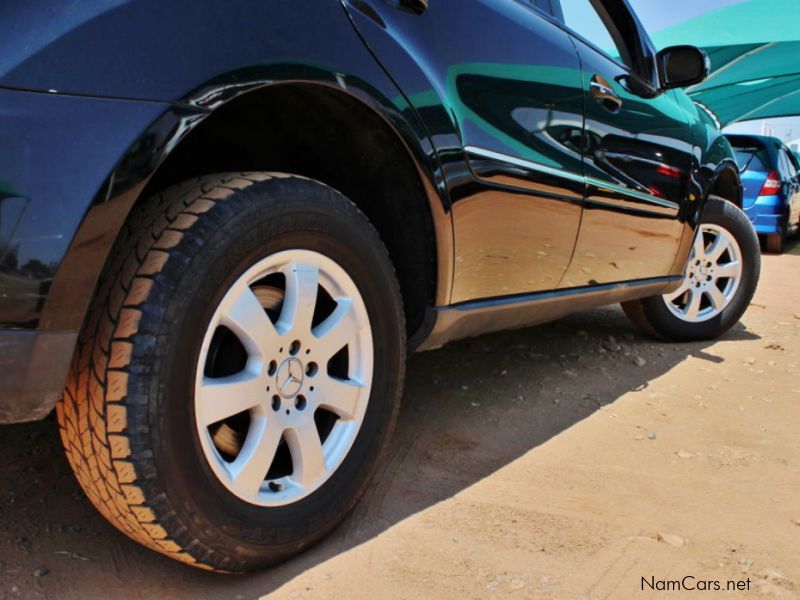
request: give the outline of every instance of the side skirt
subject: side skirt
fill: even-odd
[[[434,308],[435,321],[426,339],[417,347],[417,351],[432,350],[452,341],[496,331],[526,327],[554,320],[571,313],[625,301],[657,295],[670,291],[682,280],[682,276],[663,277],[572,288],[470,301]]]

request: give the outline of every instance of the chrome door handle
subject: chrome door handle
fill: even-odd
[[[614,90],[611,85],[606,79],[599,75],[594,75],[590,83],[590,92],[591,96],[608,110],[613,113],[618,113],[622,107],[622,100]]]

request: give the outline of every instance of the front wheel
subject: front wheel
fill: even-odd
[[[622,307],[631,320],[647,333],[671,341],[695,341],[715,339],[727,331],[739,320],[751,301],[760,276],[760,253],[757,235],[745,214],[733,204],[713,196],[709,200],[698,228],[683,280],[677,290],[668,294],[623,303]]]
[[[66,392],[56,411],[68,459],[89,499],[111,523],[135,540],[170,557],[207,569],[235,572],[275,563],[318,541],[344,518],[364,491],[385,449],[397,416],[405,359],[405,332],[400,293],[391,262],[379,236],[363,214],[342,195],[317,182],[283,175],[251,173],[209,176],[171,188],[136,210],[117,244],[79,342]]]

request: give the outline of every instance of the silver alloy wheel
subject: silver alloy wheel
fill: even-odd
[[[343,462],[359,431],[366,411],[373,372],[373,342],[366,306],[353,280],[338,263],[320,253],[299,249],[280,252],[263,259],[246,271],[228,290],[211,319],[202,344],[195,381],[195,412],[196,424],[205,458],[220,481],[240,499],[261,506],[278,506],[294,502],[317,490]],[[236,336],[246,354],[240,371],[220,377],[207,375],[207,365],[221,351],[212,349],[219,328]],[[214,431],[243,416],[246,423],[234,456],[215,440]],[[281,273],[285,281],[283,294],[278,294],[279,310],[270,318],[258,282]],[[274,461],[284,443],[291,458],[291,470],[268,479]],[[329,375],[328,362],[346,347],[345,374]],[[323,433],[315,416],[322,409],[334,423]],[[327,315],[320,318],[318,305],[324,297],[332,307]]]
[[[739,245],[731,233],[718,225],[710,224],[702,224],[697,232],[688,263],[684,280],[676,291],[662,296],[671,313],[684,321],[696,323],[706,321],[717,316],[729,305],[737,290],[742,276],[742,257]]]

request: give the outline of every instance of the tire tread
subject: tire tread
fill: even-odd
[[[66,388],[56,407],[58,426],[68,460],[81,486],[92,503],[105,518],[135,541],[172,558],[204,569],[222,571],[238,571],[242,567],[218,555],[189,534],[170,510],[164,494],[153,494],[149,482],[154,476],[149,452],[133,453],[137,437],[147,433],[148,424],[131,421],[131,408],[138,400],[129,388],[130,370],[134,348],[130,340],[139,332],[143,306],[152,294],[154,279],[165,267],[174,249],[200,216],[236,192],[272,178],[271,174],[242,172],[206,176],[171,187],[136,208],[124,226],[108,264],[73,356]]]

